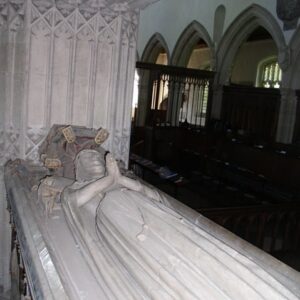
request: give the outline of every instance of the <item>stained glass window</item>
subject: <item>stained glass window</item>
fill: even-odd
[[[261,66],[261,86],[267,88],[280,88],[282,77],[282,72],[277,61],[272,60],[265,63]]]

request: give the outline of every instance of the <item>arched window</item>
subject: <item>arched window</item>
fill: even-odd
[[[280,88],[282,77],[282,72],[276,59],[277,58],[271,58],[266,61],[262,62],[259,66],[258,71],[258,80],[259,78],[258,86],[268,88]]]
[[[158,64],[163,65],[167,65],[168,63],[168,59],[167,54],[164,50],[163,48],[160,53],[158,55],[155,63]]]

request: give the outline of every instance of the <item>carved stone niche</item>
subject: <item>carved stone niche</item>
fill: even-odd
[[[288,30],[295,29],[297,26],[298,19],[300,15],[300,0],[277,0],[277,16],[284,22],[284,26],[283,28],[284,30]]]

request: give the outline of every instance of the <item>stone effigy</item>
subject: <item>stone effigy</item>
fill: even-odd
[[[81,247],[87,251],[87,259],[104,289],[107,293],[107,299],[265,299],[295,299],[298,298],[271,276],[258,264],[229,247],[194,224],[173,208],[162,195],[153,193],[151,189],[134,180],[122,176],[114,159],[108,154],[106,161],[107,176],[105,176],[104,161],[100,154],[89,152],[79,153],[77,173],[86,174],[84,177],[80,176],[75,183],[64,192],[63,199],[64,208],[75,235],[79,237]],[[79,163],[82,159],[86,163]],[[89,162],[98,162],[90,165]]]
[[[47,249],[52,249],[46,257],[47,267],[42,268],[49,282],[58,287],[54,299],[107,299],[300,299],[300,277],[298,273],[275,259],[238,238],[172,198],[153,188],[137,180],[124,175],[114,158],[103,149],[94,150],[90,143],[86,148],[79,146],[73,165],[75,172],[75,179],[60,177],[54,171],[54,175],[44,167],[44,178],[37,189],[36,180],[27,186],[28,194],[24,195],[22,211],[15,207],[17,218],[32,205],[42,208],[34,210],[41,217],[37,222],[38,231],[46,246],[37,245],[39,257]],[[7,177],[13,173],[22,181],[32,171],[26,162],[17,161],[8,165],[6,169],[6,178],[10,201],[14,206],[21,186],[13,188]],[[46,148],[51,149],[52,140],[48,139]],[[35,278],[43,277],[40,272],[35,271]],[[42,299],[52,299],[49,292],[45,298],[45,291]],[[50,158],[48,149],[42,152]],[[30,194],[33,199],[32,203],[28,200]],[[64,161],[60,156],[54,158]],[[21,225],[20,231],[25,230]]]
[[[47,214],[52,211],[55,206],[55,204],[60,202],[60,197],[61,193],[66,186],[71,184],[75,178],[75,167],[74,162],[76,157],[79,152],[85,149],[94,149],[105,154],[105,150],[100,145],[105,142],[109,135],[105,129],[101,128],[97,130],[77,126],[73,126],[54,125],[39,149],[41,160],[44,165],[48,170],[47,176],[39,183],[38,197],[43,205],[46,213]]]

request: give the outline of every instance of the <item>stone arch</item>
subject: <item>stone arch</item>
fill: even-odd
[[[224,5],[222,4],[217,7],[215,11],[214,22],[214,28],[213,39],[216,44],[218,44],[221,39],[223,33],[225,20],[226,13],[226,9]]]
[[[291,68],[288,80],[290,82],[290,86],[287,88],[296,89],[300,89],[300,82],[299,78],[300,72],[300,27],[298,27],[298,28],[294,33],[292,38],[289,44],[289,46],[291,53]]]
[[[300,82],[299,78],[300,72],[300,26],[294,32],[292,37],[289,43],[289,47],[291,59],[290,66],[283,75],[284,86],[281,89],[282,100],[281,105],[281,111],[279,119],[278,134],[278,139],[282,142],[289,143],[293,141],[299,142],[300,138],[300,121],[297,115],[298,107],[298,102],[299,92],[296,92],[296,90],[300,90]]]
[[[260,26],[266,29],[272,37],[278,49],[278,62],[284,71],[289,63],[289,57],[284,37],[281,29],[274,16],[261,6],[254,4],[242,12],[232,23],[226,31],[221,41],[217,51],[217,60],[219,64],[217,69],[218,73],[217,82],[219,84],[225,84],[229,78],[231,70],[231,66],[240,46],[255,29]]]
[[[141,59],[144,62],[155,63],[159,54],[160,54],[162,49],[166,52],[168,63],[170,58],[168,46],[165,40],[161,34],[159,33],[155,33],[149,40],[143,52]]]
[[[193,21],[182,33],[179,38],[176,44],[172,55],[171,62],[172,65],[186,67],[188,63],[189,58],[192,52],[194,47],[200,38],[202,38],[211,50],[212,54],[212,61],[214,57],[214,45],[210,36],[208,32],[203,25],[196,21]]]

